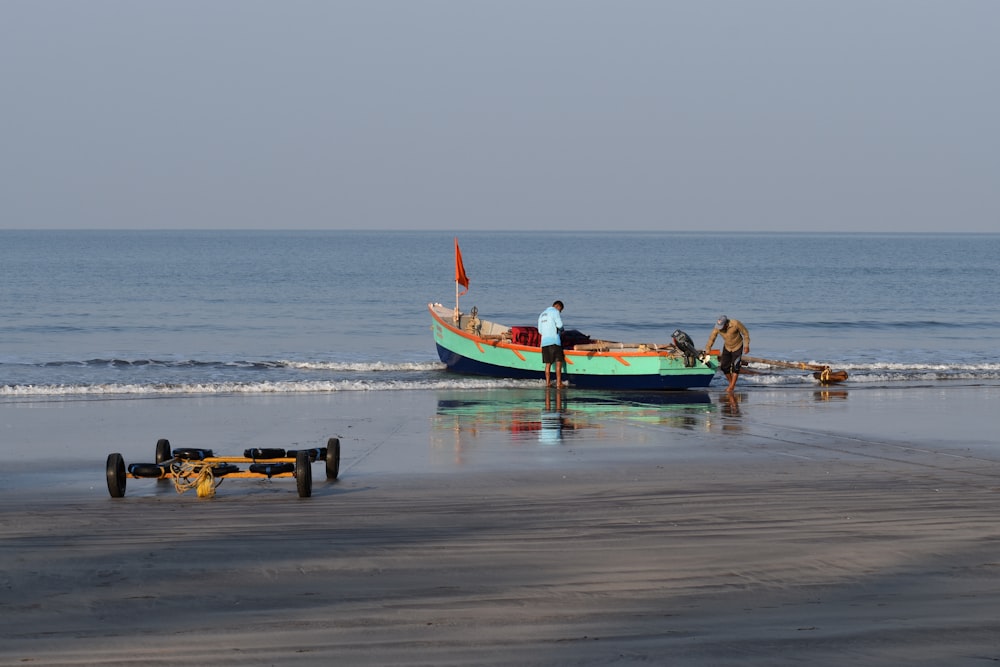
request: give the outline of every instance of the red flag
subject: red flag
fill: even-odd
[[[455,241],[456,264],[455,281],[466,289],[459,296],[465,294],[469,288],[469,279],[465,271],[460,250],[456,236]]]

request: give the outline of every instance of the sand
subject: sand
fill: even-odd
[[[6,466],[0,477],[0,664],[409,665],[980,665],[1000,662],[1000,452],[992,424],[1000,387],[849,388],[832,391],[746,389],[731,402],[715,390],[680,404],[567,392],[563,404],[546,406],[544,391],[458,392],[413,391],[286,396],[227,396],[7,402],[0,407]],[[152,460],[157,438],[232,455],[247,447],[321,446],[330,435],[342,439],[341,479],[328,483],[316,465],[312,498],[298,498],[293,480],[227,480],[210,500],[176,492],[170,483],[130,479],[125,498],[109,497],[104,470],[107,453],[120,451],[128,462]]]

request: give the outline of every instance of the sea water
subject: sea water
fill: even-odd
[[[524,386],[524,382],[458,376],[447,372],[437,358],[426,304],[455,305],[455,232],[273,231],[0,231],[0,401],[29,397],[164,394],[379,391]],[[914,383],[996,383],[1000,375],[1000,235],[779,234],[463,232],[457,235],[471,289],[458,300],[463,312],[477,307],[480,317],[510,325],[534,325],[539,312],[558,298],[565,303],[564,324],[593,337],[628,342],[668,343],[675,328],[683,330],[703,347],[719,314],[744,321],[751,333],[751,356],[830,365],[850,372],[849,383],[858,385]],[[815,384],[808,371],[746,374],[740,386]]]

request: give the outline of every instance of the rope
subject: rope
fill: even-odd
[[[211,465],[198,461],[193,462],[185,461],[175,461],[169,466],[174,477],[175,489],[180,495],[193,488],[197,488],[197,497],[202,498],[214,498],[216,487],[223,481],[221,477],[215,480]]]

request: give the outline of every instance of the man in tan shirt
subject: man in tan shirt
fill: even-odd
[[[723,340],[723,349],[720,355],[720,368],[729,382],[727,392],[733,392],[739,375],[743,354],[750,351],[750,339],[748,331],[742,322],[736,319],[731,320],[723,314],[718,320],[711,334],[706,347],[706,354],[710,351],[717,336],[721,333]]]

